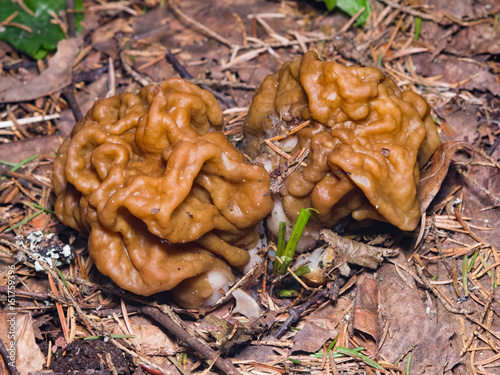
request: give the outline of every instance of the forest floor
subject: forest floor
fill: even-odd
[[[39,372],[86,374],[114,373],[185,374],[237,373],[246,374],[500,374],[500,170],[500,5],[499,1],[371,0],[371,12],[364,27],[356,24],[356,18],[337,10],[329,12],[322,2],[290,1],[187,0],[162,4],[156,0],[107,2],[84,0],[84,25],[80,33],[59,42],[57,52],[37,61],[0,41],[0,225],[0,333],[1,371],[25,374]],[[289,60],[310,50],[316,50],[322,59],[352,65],[378,67],[404,90],[413,90],[428,100],[443,143],[435,174],[425,188],[435,196],[418,228],[410,233],[379,225],[356,236],[354,240],[400,251],[398,256],[387,260],[375,271],[356,268],[357,273],[310,290],[297,283],[293,298],[281,298],[272,290],[280,287],[266,271],[269,256],[243,280],[242,286],[257,291],[262,317],[250,320],[232,311],[235,302],[229,297],[215,309],[193,311],[166,304],[164,296],[140,297],[124,291],[99,274],[88,255],[85,238],[64,227],[53,213],[52,166],[58,146],[96,99],[127,91],[138,92],[143,86],[177,75],[213,90],[224,113],[226,134],[237,144],[243,136],[241,128],[253,95],[262,81]],[[27,235],[40,230],[44,241],[60,249],[70,240],[74,259],[54,270],[45,266],[35,271]],[[16,368],[7,366],[11,353],[16,352]],[[71,16],[57,18],[64,27]],[[57,233],[61,241],[48,237],[46,233]],[[284,324],[286,329],[277,337],[276,331]]]

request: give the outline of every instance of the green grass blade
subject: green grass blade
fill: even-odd
[[[280,258],[278,259],[280,260],[276,259],[273,265],[273,273],[275,276],[279,274],[279,266],[281,263],[280,261],[284,255],[286,244],[286,223],[284,222],[280,222],[279,225],[278,243],[277,244],[276,258]]]
[[[26,218],[20,222],[5,230],[5,233],[13,230],[25,224],[40,214],[44,212],[43,210],[39,210],[27,218]]]
[[[36,154],[22,161],[16,165],[11,169],[11,172],[15,172],[26,164],[35,159],[40,156],[38,155],[40,154]]]
[[[307,223],[311,215],[311,210],[318,212],[311,208],[306,209],[301,209],[296,223],[294,227],[290,238],[287,244],[282,256],[280,256],[282,263],[277,265],[277,274],[285,274],[288,268],[292,262],[293,258],[298,242]],[[275,264],[277,263],[275,260]]]
[[[469,256],[465,255],[462,262],[462,276],[463,288],[465,297],[468,297],[469,294],[468,289],[468,257]]]
[[[13,167],[10,170],[10,172],[15,172],[26,164],[35,159],[40,156],[38,155],[40,154],[36,154],[24,160],[17,164],[14,164],[9,162],[1,161],[0,163],[8,165]],[[4,175],[1,179],[3,179],[2,180],[6,178]]]
[[[471,272],[477,258],[479,254],[479,250],[476,250],[476,251],[473,255],[470,262],[469,263],[468,271]]]
[[[420,17],[417,17],[415,20],[415,30],[414,39],[416,42],[419,38],[421,29],[421,21],[422,21]]]
[[[69,292],[73,292],[72,291],[67,282],[64,276],[60,270],[55,266],[55,259],[54,262],[54,268],[68,290]]]
[[[16,166],[16,163],[12,163],[4,160],[0,160],[0,164],[6,165],[12,167]]]
[[[49,213],[54,214],[54,211],[50,209],[44,207],[32,202],[26,201],[24,203],[38,209]]]
[[[383,370],[383,368],[376,362],[362,354],[353,350],[346,348],[342,347],[338,347],[337,346],[336,351],[347,356],[348,356],[361,360],[366,364],[374,368],[379,370]]]

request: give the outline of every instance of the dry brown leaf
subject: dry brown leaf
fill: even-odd
[[[100,27],[92,33],[92,47],[97,50],[104,52],[115,59],[118,59],[118,46],[117,42],[114,38],[117,33],[129,33],[133,31],[133,18],[118,18]]]
[[[12,163],[18,163],[36,154],[50,155],[55,153],[60,144],[60,140],[58,136],[54,135],[50,135],[38,138],[32,138],[20,141],[3,144],[0,148],[0,160],[6,160]]]
[[[498,1],[494,0],[484,0],[479,3],[472,1],[452,1],[430,0],[415,0],[411,5],[431,10],[432,14],[440,15],[447,14],[457,19],[468,18],[477,18],[484,17],[489,13],[491,14],[500,11],[500,5]]]
[[[393,363],[410,350],[412,355],[411,374],[433,374],[444,373],[444,369],[453,369],[461,360],[459,354],[452,346],[452,339],[458,331],[458,319],[445,313],[442,305],[428,305],[428,300],[421,298],[421,290],[417,288],[411,290],[398,276],[392,264],[384,263],[377,272],[378,287],[380,294],[380,302],[381,314],[388,325],[391,333],[386,336],[379,353],[388,360]],[[407,354],[399,364],[404,368],[408,358]],[[406,261],[402,256],[400,261]]]
[[[11,342],[15,345],[16,360],[15,363],[20,374],[23,375],[37,371],[41,371],[45,358],[35,341],[34,333],[32,323],[31,314],[24,314],[18,313],[15,315],[10,315],[6,312],[1,311],[0,314],[0,337],[8,350]],[[9,337],[9,329],[12,327],[15,332],[15,339]],[[8,320],[13,317],[15,318],[15,329]]]
[[[473,56],[486,53],[493,54],[500,54],[500,30],[492,24],[488,23],[480,23],[478,24],[474,24],[461,30],[454,36],[452,40],[446,48],[445,51],[459,55]]]
[[[308,353],[312,353],[317,351],[321,349],[323,345],[327,340],[335,338],[338,334],[338,330],[333,330],[322,328],[313,323],[307,322],[301,330],[294,336],[292,340],[294,344],[292,348],[292,352],[299,351],[303,351]]]
[[[417,188],[417,200],[420,205],[422,214],[426,211],[432,201],[438,192],[447,174],[452,158],[458,147],[468,145],[468,143],[459,141],[447,141],[440,145],[428,163],[429,167],[422,172]]]
[[[61,90],[72,82],[72,66],[81,44],[81,38],[72,38],[63,40],[58,43],[57,53],[49,60],[49,66],[43,73],[29,81],[19,85],[11,86],[7,86],[8,88],[0,92],[0,103],[13,102],[21,102],[33,100],[53,93]]]
[[[160,356],[174,355],[179,352],[179,346],[159,328],[151,323],[148,319],[138,316],[132,316],[130,319],[132,332],[141,347],[143,355]],[[118,326],[114,326],[114,332],[117,334],[123,334]]]
[[[377,345],[380,339],[380,328],[378,322],[378,292],[377,283],[372,274],[365,272],[359,277],[357,284],[357,291],[354,303],[353,324],[354,329],[362,333],[362,336],[364,340],[363,345],[373,357],[377,358]]]

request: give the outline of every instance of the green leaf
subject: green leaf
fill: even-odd
[[[0,22],[6,20],[14,15],[16,15],[8,24],[0,28],[0,39],[10,44],[20,51],[24,52],[36,59],[41,59],[45,57],[48,52],[55,50],[59,41],[66,38],[60,26],[50,22],[54,19],[53,14],[58,15],[66,9],[66,0],[24,0],[25,6],[31,10],[31,14],[18,4],[11,0],[0,0]],[[77,30],[81,29],[80,22],[83,18],[83,13],[75,13],[75,19]],[[75,7],[78,11],[82,9],[82,0],[75,0]]]
[[[323,0],[326,6],[329,11],[333,10],[337,4],[337,0]]]
[[[356,19],[355,25],[364,26],[366,22],[371,11],[371,8],[369,4],[369,0],[316,0],[324,2],[328,10],[331,11],[336,7],[337,7],[351,16],[354,16],[361,8],[365,8],[364,12]]]
[[[44,212],[43,210],[39,210],[30,216],[26,218],[14,225],[5,230],[4,234],[19,227],[25,224]]]
[[[361,8],[365,8],[364,12],[356,19],[355,25],[364,25],[366,22],[371,11],[371,6],[370,8],[369,0],[337,0],[337,7],[347,13],[351,16],[354,16]]]

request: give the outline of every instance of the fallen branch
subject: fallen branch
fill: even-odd
[[[183,341],[208,360],[215,361],[214,365],[221,370],[224,374],[235,375],[240,375],[239,371],[234,366],[230,360],[220,358],[218,354],[212,350],[209,346],[189,334],[181,325],[166,314],[162,313],[159,309],[147,306],[141,309],[141,312],[157,321],[159,323],[178,338]]]

